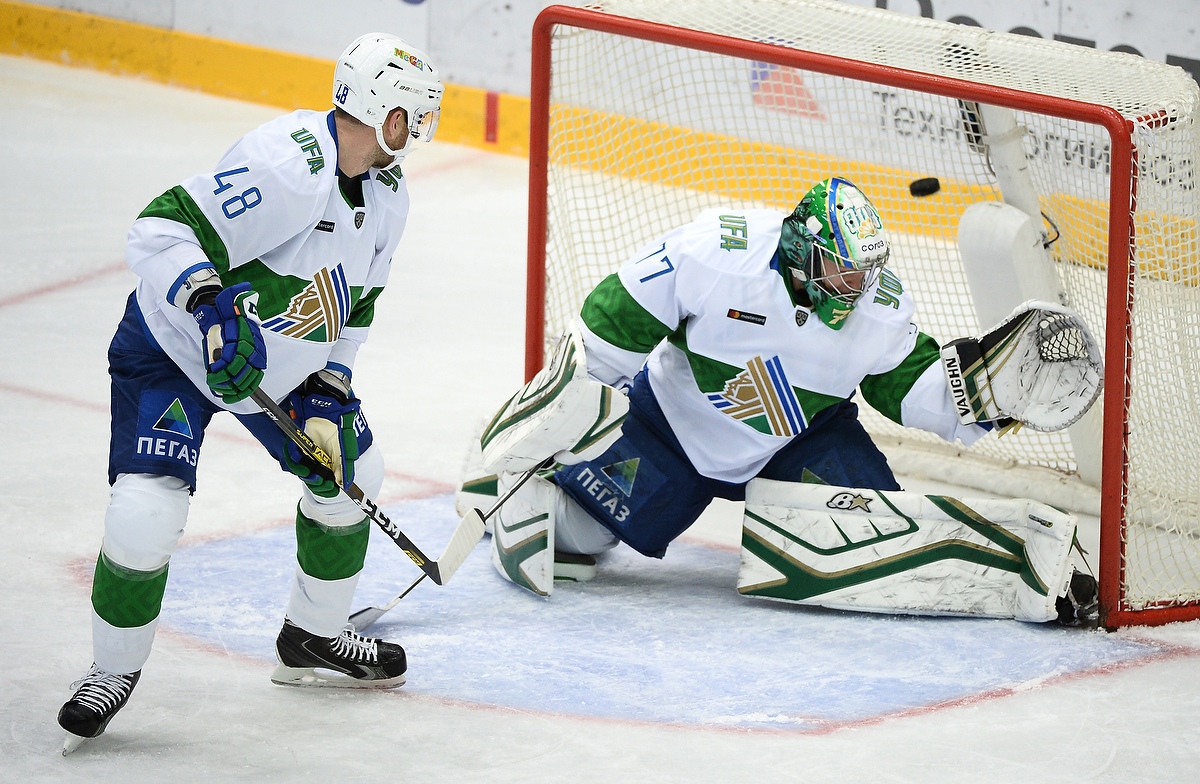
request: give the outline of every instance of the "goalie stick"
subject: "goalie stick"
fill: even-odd
[[[428,575],[423,574],[411,584],[383,606],[373,606],[362,609],[350,615],[348,620],[356,633],[361,633],[372,625],[393,608]],[[478,516],[481,523],[489,518],[523,485],[535,474],[553,463],[553,458],[547,458],[543,462],[519,476],[515,483],[495,501],[485,514],[474,508],[464,516],[464,523],[468,517]]]
[[[464,515],[439,559],[431,559],[389,519],[374,501],[367,497],[357,485],[351,483],[349,487],[341,488],[371,520],[375,522],[386,535],[393,540],[420,569],[438,585],[442,585],[452,576],[482,537],[485,530],[482,514],[476,509]],[[289,416],[262,389],[254,390],[252,398],[264,412],[280,429],[314,464],[315,470],[324,477],[333,478],[331,457],[293,422]]]

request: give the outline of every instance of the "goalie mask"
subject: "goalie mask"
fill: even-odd
[[[794,286],[803,290],[821,321],[833,329],[840,329],[861,294],[874,283],[890,256],[890,244],[878,213],[864,194],[849,181],[835,177],[822,181],[810,189],[783,223],[780,241],[780,257]]]
[[[412,148],[411,140],[427,142],[432,140],[439,119],[443,85],[435,69],[425,55],[396,36],[380,33],[371,33],[360,37],[350,44],[337,61],[334,78],[333,104],[364,124],[374,128],[378,145],[398,163]],[[393,149],[384,141],[383,126],[389,112],[398,107],[404,109],[407,115],[409,133],[399,149]]]

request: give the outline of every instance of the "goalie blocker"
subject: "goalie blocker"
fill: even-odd
[[[956,615],[1077,624],[1071,553],[1077,523],[1073,515],[1027,499],[957,499],[953,497],[754,479],[747,486],[738,587],[739,593],[844,610],[925,615]]]
[[[1038,431],[1060,431],[1082,418],[1099,396],[1103,382],[1103,367],[1098,344],[1079,315],[1068,307],[1032,300],[1021,304],[1002,322],[983,335],[953,340],[941,349],[943,365],[954,404],[962,424],[1016,420]]]

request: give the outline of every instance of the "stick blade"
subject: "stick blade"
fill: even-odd
[[[360,633],[375,624],[379,619],[386,612],[386,608],[372,606],[358,611],[349,616],[348,621],[353,627],[356,633]]]
[[[484,516],[480,510],[476,508],[464,515],[443,552],[436,562],[438,575],[432,577],[439,586],[448,581],[474,549],[476,545],[483,537],[485,530]]]

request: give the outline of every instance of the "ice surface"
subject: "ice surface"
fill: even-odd
[[[489,564],[487,539],[443,588],[421,585],[370,631],[405,643],[412,667],[406,690],[417,694],[585,717],[704,726],[822,731],[1027,686],[1032,683],[1159,658],[1168,649],[1118,636],[1002,621],[910,618],[820,611],[740,596],[735,590],[739,555],[734,549],[687,541],[676,542],[661,563],[623,547],[602,559],[599,579],[587,584],[559,583],[551,599],[541,599],[504,581]],[[250,535],[207,542],[181,550],[171,562],[175,574],[163,610],[173,629],[270,663],[280,598],[290,584],[294,536],[287,526]],[[389,539],[379,534],[361,580],[359,598],[366,605],[384,603],[421,574]],[[398,504],[388,515],[422,547],[437,552],[457,522],[450,495]]]
[[[159,636],[135,695],[104,736],[64,759],[54,714],[90,661],[88,589],[107,497],[108,400],[105,349],[134,280],[123,264],[123,240],[133,218],[156,194],[212,164],[236,137],[280,110],[24,59],[0,57],[1,143],[7,152],[0,204],[0,427],[7,447],[0,452],[0,583],[4,677],[0,682],[0,781],[148,782],[153,781],[755,782],[1184,782],[1200,775],[1200,623],[1110,634],[1033,627],[1009,622],[874,617],[797,608],[737,596],[736,509],[719,505],[659,562],[615,550],[591,585],[563,585],[545,602],[500,581],[478,551],[446,586],[421,584],[377,628],[405,644],[412,658],[408,685],[388,694],[287,689],[269,683],[270,655],[289,581],[295,487],[230,417],[218,418],[209,432],[187,533],[175,559]],[[521,381],[526,161],[436,142],[405,165],[415,206],[355,381],[390,468],[380,503],[423,546],[436,553],[456,523],[449,498],[470,433]],[[384,602],[414,579],[418,572],[388,541],[375,537],[356,606]],[[955,491],[926,483],[904,482],[909,489]]]

